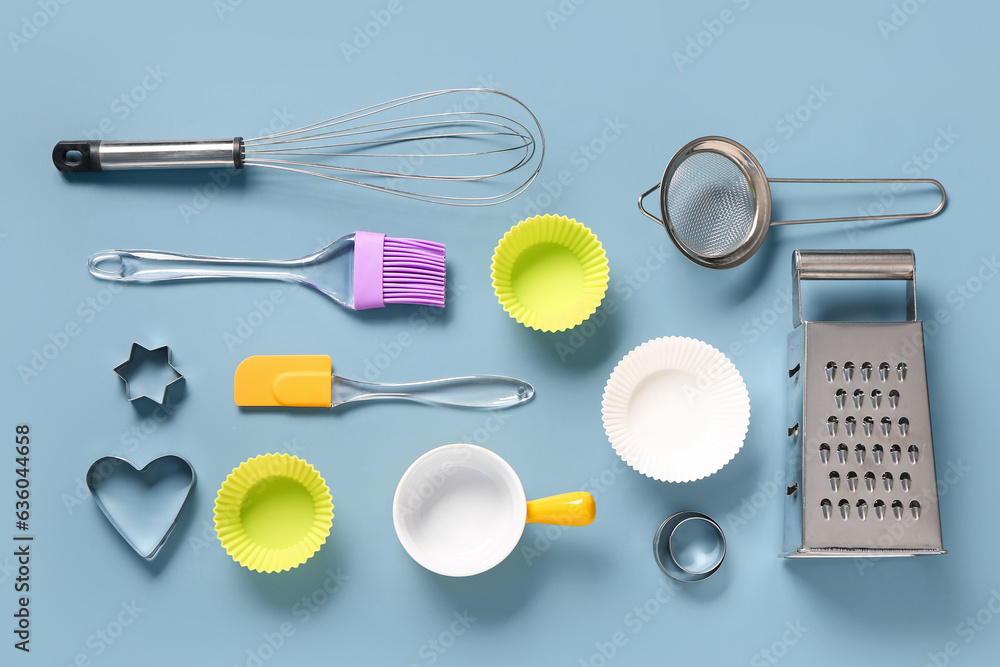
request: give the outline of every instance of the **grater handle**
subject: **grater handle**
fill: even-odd
[[[913,250],[796,250],[793,254],[793,275],[794,279],[793,302],[794,327],[802,324],[801,293],[801,280],[905,280],[907,284],[907,320],[916,322],[915,259]]]

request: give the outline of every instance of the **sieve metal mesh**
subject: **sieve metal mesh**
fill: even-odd
[[[675,240],[697,255],[709,258],[719,257],[735,251],[749,239],[753,224],[756,202],[751,184],[739,166],[723,154],[709,151],[700,151],[692,154],[681,162],[671,177],[667,193],[667,211]]]

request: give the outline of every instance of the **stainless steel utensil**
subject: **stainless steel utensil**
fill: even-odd
[[[415,94],[368,107],[296,129],[246,140],[241,137],[201,140],[145,141],[60,141],[51,154],[56,167],[64,172],[186,167],[225,168],[262,167],[303,174],[422,201],[459,206],[482,206],[502,203],[517,196],[530,185],[539,172],[544,154],[544,136],[536,118],[524,104],[507,93],[483,88],[458,88]],[[465,182],[466,196],[455,196],[450,187]],[[494,111],[481,110],[493,104]],[[520,121],[509,114],[523,115]]]
[[[946,194],[942,184],[933,179],[789,179],[767,178],[760,164],[749,150],[732,140],[715,135],[694,140],[679,150],[668,163],[660,183],[643,193],[637,202],[642,213],[664,227],[675,246],[691,261],[706,268],[723,269],[735,267],[750,258],[761,245],[770,226],[808,223],[932,217],[944,209]],[[935,185],[941,192],[941,201],[933,210],[926,212],[782,221],[771,220],[771,199],[769,183],[923,183]],[[643,207],[644,198],[660,189],[661,219]]]
[[[786,449],[786,487],[783,557],[898,556],[945,553],[942,542],[924,352],[922,323],[917,320],[914,282],[915,260],[911,250],[853,251],[797,251],[793,254],[793,315],[795,328],[788,336],[788,433]],[[803,322],[799,284],[805,279],[874,280],[905,280],[907,285],[907,322]]]

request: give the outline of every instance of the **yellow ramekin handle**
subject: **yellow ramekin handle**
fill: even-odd
[[[539,523],[572,526],[582,526],[590,524],[595,519],[596,511],[594,498],[589,492],[571,492],[552,496],[527,502],[527,514],[526,523]]]

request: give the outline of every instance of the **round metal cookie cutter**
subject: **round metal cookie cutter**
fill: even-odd
[[[726,543],[724,534],[719,524],[707,515],[693,511],[683,511],[674,514],[666,519],[657,530],[653,542],[654,557],[661,570],[673,579],[684,582],[697,582],[705,580],[717,572],[725,559],[726,551]]]

